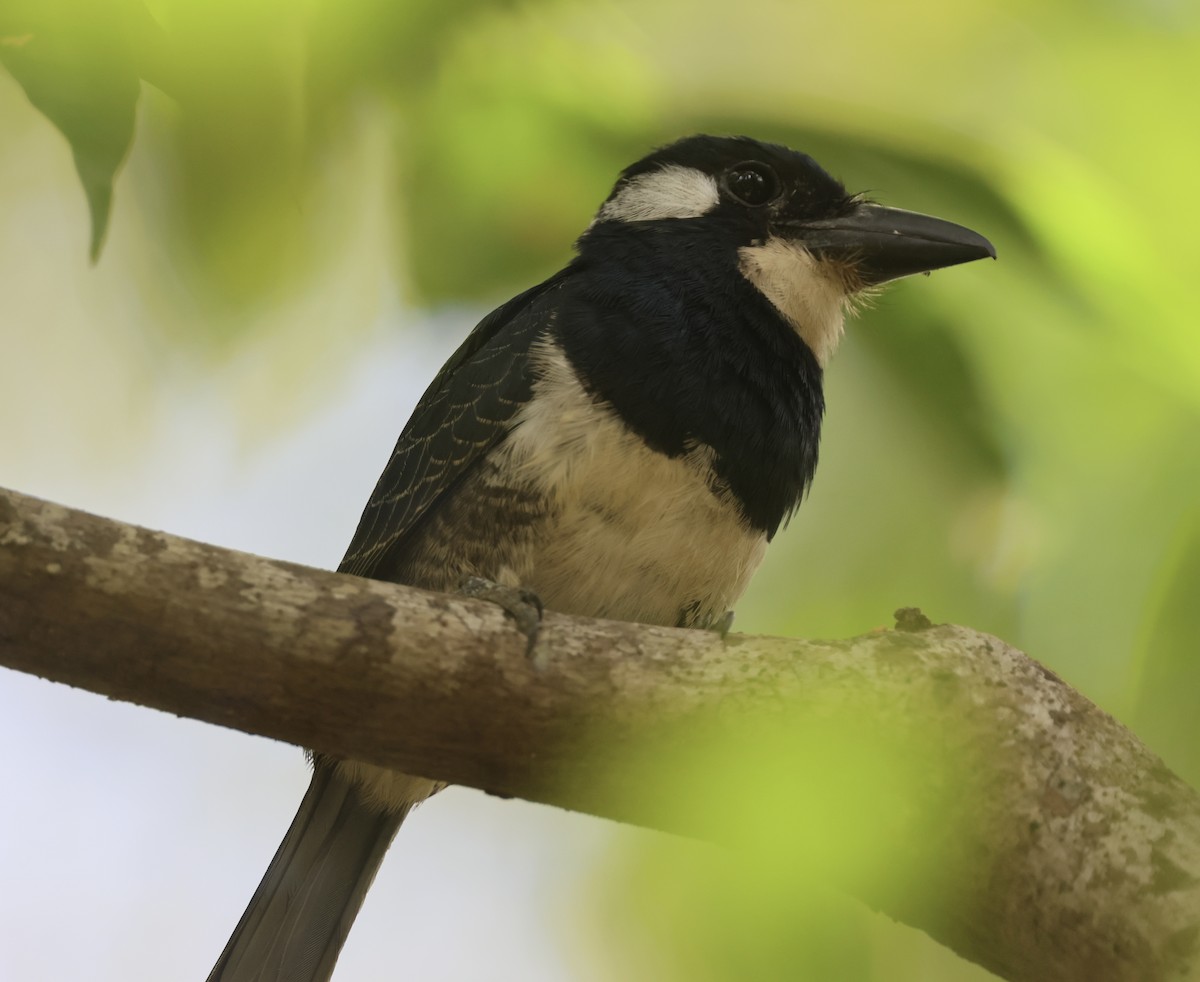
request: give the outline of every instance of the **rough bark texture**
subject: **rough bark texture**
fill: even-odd
[[[276,562],[98,518],[0,490],[0,664],[117,698],[480,789],[695,834],[737,837],[718,815],[681,815],[654,797],[652,762],[690,744],[702,720],[706,737],[746,730],[767,741],[799,719],[841,719],[890,748],[920,754],[920,778],[885,815],[926,883],[849,883],[864,899],[1011,980],[1160,980],[1200,978],[1200,798],[1121,726],[1039,664],[994,638],[955,626],[926,627],[917,616],[901,619],[900,629],[837,642],[712,635],[547,614],[535,659],[500,611],[485,604]],[[614,793],[614,774],[647,785],[634,795]],[[800,766],[776,779],[803,787],[808,778]]]

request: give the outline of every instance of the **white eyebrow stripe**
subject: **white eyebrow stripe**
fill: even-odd
[[[719,189],[716,181],[712,176],[694,168],[671,164],[654,171],[638,175],[627,182],[600,210],[597,219],[634,222],[675,218],[679,219],[701,217],[719,204]]]

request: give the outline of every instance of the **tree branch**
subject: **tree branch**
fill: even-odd
[[[486,604],[272,561],[110,521],[0,490],[0,664],[116,698],[476,788],[681,832],[735,840],[744,833],[722,808],[673,808],[656,787],[678,787],[660,769],[698,744],[793,750],[788,741],[819,719],[918,763],[903,794],[867,816],[875,835],[887,825],[907,868],[918,870],[925,883],[848,877],[847,885],[866,900],[1011,980],[1156,980],[1197,978],[1200,968],[1200,798],[1122,727],[1040,665],[996,639],[957,626],[882,632],[838,643],[716,635],[548,614],[534,660],[502,613]],[[821,784],[811,771],[811,742],[770,780],[797,789],[796,801]]]

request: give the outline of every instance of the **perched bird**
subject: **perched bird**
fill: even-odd
[[[434,379],[404,429],[362,517],[340,571],[436,590],[456,590],[466,577],[481,577],[503,601],[505,589],[530,591],[555,611],[681,627],[722,627],[777,531],[796,508],[814,476],[823,411],[822,371],[838,345],[847,308],[857,295],[895,278],[996,255],[989,241],[960,225],[870,202],[846,190],[808,155],[754,140],[700,135],[658,149],[625,170],[576,245],[577,255],[563,270],[504,304],[480,323]],[[315,754],[312,783],[290,828],[212,974],[209,982],[313,982],[327,978],[386,849],[410,808],[442,787],[437,781]]]

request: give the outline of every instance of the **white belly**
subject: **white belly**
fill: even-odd
[[[742,594],[766,551],[766,535],[749,527],[728,492],[710,487],[712,451],[701,445],[680,458],[670,458],[651,449],[586,392],[563,354],[546,345],[536,354],[543,373],[534,395],[507,444],[513,463],[550,498],[546,524],[521,583],[536,592],[548,608],[569,613],[670,625],[680,622],[702,627],[721,617]]]

